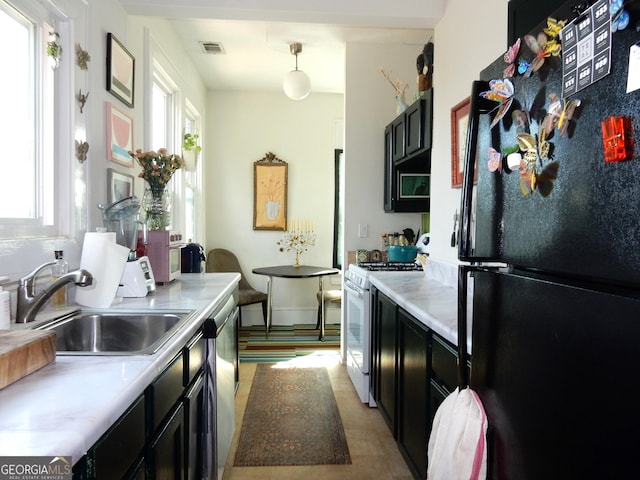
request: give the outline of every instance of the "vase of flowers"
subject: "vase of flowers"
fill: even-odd
[[[139,149],[129,153],[143,169],[138,176],[144,179],[148,184],[143,197],[142,207],[148,228],[152,230],[163,230],[171,224],[171,197],[167,185],[174,173],[184,166],[184,160],[178,155],[169,153],[163,148],[156,151],[143,152]]]
[[[405,100],[405,92],[409,85],[407,82],[403,82],[398,79],[394,81],[391,80],[391,71],[387,72],[381,66],[378,71],[383,75],[390,85],[394,88],[396,101],[396,113],[399,114],[405,111],[408,107],[408,106]]]

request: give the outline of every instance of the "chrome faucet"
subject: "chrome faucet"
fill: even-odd
[[[16,319],[16,323],[26,323],[35,320],[36,315],[48,299],[52,297],[53,293],[68,283],[74,283],[81,287],[92,285],[93,279],[92,274],[83,269],[72,271],[58,278],[47,288],[37,295],[35,291],[35,283],[38,273],[47,267],[55,264],[57,262],[53,261],[44,264],[38,267],[26,276],[20,278],[17,290]]]

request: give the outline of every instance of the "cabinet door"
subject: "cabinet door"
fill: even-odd
[[[143,450],[145,443],[145,407],[144,396],[140,396],[122,416],[89,451],[87,455],[88,478],[124,478],[126,473],[132,466]]]
[[[184,396],[185,430],[185,479],[190,480],[201,479],[204,475],[203,453],[205,454],[204,447],[204,443],[206,424],[205,426],[206,417],[204,411],[205,400],[204,381],[204,371],[200,372]]]
[[[406,156],[405,129],[405,119],[404,115],[400,115],[393,121],[391,125],[392,131],[392,158],[393,162],[397,162],[402,160]]]
[[[392,141],[393,133],[392,125],[388,125],[385,129],[384,138],[384,212],[391,212],[394,210],[395,190],[395,172],[393,160],[393,139]]]
[[[150,473],[152,479],[163,480],[184,480],[184,418],[183,405],[179,404],[162,428],[150,446],[148,456],[150,463]]]
[[[431,417],[429,405],[430,397],[429,387],[430,357],[429,353],[430,333],[428,329],[403,310],[399,308],[398,313],[398,420],[398,445],[408,465],[416,478],[422,479],[426,478],[427,462],[427,445],[431,422]]]
[[[406,149],[406,156],[410,155],[425,147],[424,146],[424,117],[423,100],[415,102],[405,111]]]
[[[377,403],[395,439],[397,432],[396,402],[397,388],[397,327],[396,304],[382,293],[378,292],[377,308],[379,331],[379,359],[378,394]]]

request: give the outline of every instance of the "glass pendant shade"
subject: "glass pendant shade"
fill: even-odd
[[[309,95],[311,87],[311,83],[308,75],[304,72],[296,69],[291,71],[286,74],[283,80],[283,89],[285,93],[290,99],[298,101],[304,99]]]

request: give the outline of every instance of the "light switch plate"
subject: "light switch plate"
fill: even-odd
[[[368,237],[368,224],[359,224],[358,227],[358,234],[360,238],[364,238]]]

